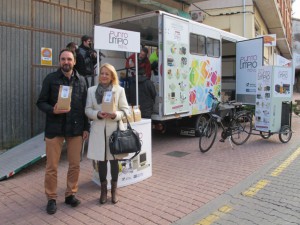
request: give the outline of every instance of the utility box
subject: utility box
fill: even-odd
[[[255,114],[255,129],[259,131],[268,132],[279,132],[282,126],[290,125],[291,117],[291,105],[293,89],[292,69],[287,67],[271,66],[264,66],[257,69],[256,80],[256,91]]]

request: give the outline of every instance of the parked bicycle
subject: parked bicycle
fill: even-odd
[[[252,112],[242,109],[242,104],[234,101],[220,102],[213,94],[209,92],[209,96],[213,99],[212,106],[207,118],[203,116],[199,129],[200,138],[199,139],[199,147],[201,152],[207,152],[213,145],[215,141],[217,135],[218,129],[218,123],[222,129],[221,139],[220,141],[224,142],[228,138],[232,146],[231,141],[236,145],[241,145],[245,143],[249,138],[251,134],[252,130]],[[228,118],[228,123],[224,123],[224,117]]]

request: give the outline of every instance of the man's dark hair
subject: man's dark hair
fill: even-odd
[[[144,47],[143,46],[142,51],[146,53],[147,56],[148,54],[148,48]]]
[[[60,57],[62,53],[68,51],[66,52],[71,52],[73,54],[75,62],[76,60],[76,53],[73,51],[67,48],[63,49],[62,49],[59,54],[59,59],[60,61]]]
[[[91,38],[91,37],[87,35],[83,35],[81,38],[81,42],[83,43],[83,42],[88,40],[93,38]]]
[[[71,42],[67,44],[66,48],[71,49],[71,48],[75,48],[76,50],[77,44],[75,42]]]

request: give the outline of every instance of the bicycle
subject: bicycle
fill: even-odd
[[[211,109],[208,114],[208,118],[203,117],[199,130],[200,137],[199,138],[199,147],[201,152],[207,152],[213,145],[215,141],[217,135],[218,129],[218,124],[220,124],[222,131],[221,138],[222,136],[221,142],[224,142],[226,138],[229,138],[230,143],[233,148],[231,141],[236,145],[241,145],[245,143],[249,138],[251,134],[252,130],[252,112],[245,110],[241,110],[242,104],[234,101],[220,102],[210,91],[209,94],[213,101]],[[223,121],[225,117],[229,118],[228,126],[224,125]]]

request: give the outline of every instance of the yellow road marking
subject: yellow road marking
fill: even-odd
[[[233,209],[231,206],[225,205],[223,206],[213,213],[212,213],[206,217],[195,224],[196,225],[210,225],[219,219],[223,215],[229,212]],[[294,153],[279,166],[271,173],[271,176],[277,176],[293,162],[300,154],[300,148],[298,148]],[[271,182],[268,180],[261,180],[247,190],[242,193],[243,195],[248,197],[252,197],[255,195],[268,184]]]
[[[242,193],[243,195],[248,197],[252,197],[257,194],[257,192],[264,188],[270,181],[266,180],[260,180],[260,181],[255,184],[255,185],[251,187],[247,190]]]
[[[300,154],[300,148],[299,148],[288,158],[279,166],[271,173],[271,176],[277,176],[292,163]]]
[[[231,211],[232,209],[233,208],[227,205],[225,205],[223,206],[213,213],[209,215],[195,224],[196,225],[209,225],[216,221],[223,215]]]

